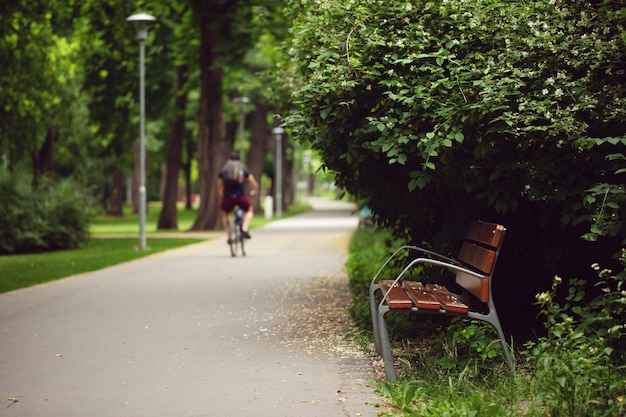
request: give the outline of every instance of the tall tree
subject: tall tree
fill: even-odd
[[[252,32],[249,26],[255,0],[240,0],[236,1],[220,0],[195,0],[192,5],[197,17],[197,23],[200,29],[200,102],[198,116],[199,121],[197,142],[198,152],[200,206],[196,220],[191,230],[208,230],[218,227],[218,197],[214,186],[222,161],[221,155],[224,133],[223,110],[223,89],[224,69],[229,63],[240,62],[251,43]]]
[[[158,229],[177,229],[177,205],[179,186],[179,172],[184,141],[187,100],[188,96],[187,91],[188,73],[188,69],[187,65],[180,65],[177,70],[178,74],[177,89],[178,93],[175,105],[177,116],[173,122],[167,154],[167,163],[165,175],[165,187],[163,195],[163,204],[158,223]]]
[[[164,175],[164,185],[162,195],[162,208],[158,223],[158,229],[178,229],[177,214],[177,203],[179,195],[179,173],[182,163],[183,147],[185,143],[188,100],[190,88],[190,65],[196,61],[192,57],[200,51],[188,40],[196,34],[196,28],[190,22],[192,18],[192,10],[186,2],[178,4],[166,4],[168,20],[172,26],[169,59],[176,64],[176,81],[174,99],[174,112],[171,122],[171,130],[168,142]],[[188,173],[190,167],[184,166]],[[189,204],[190,191],[187,196]],[[187,155],[189,161],[192,155]]]
[[[191,230],[207,230],[214,229],[217,225],[218,200],[212,185],[219,170],[219,166],[223,124],[222,119],[223,106],[222,99],[222,85],[223,69],[217,64],[222,52],[218,48],[230,31],[230,15],[237,6],[237,2],[228,2],[204,0],[197,0],[194,4],[200,30],[200,95],[198,135],[197,144],[198,148],[199,184],[199,191],[201,202],[197,218],[193,225]]]
[[[265,98],[257,94],[253,101],[254,105],[254,110],[252,116],[250,142],[250,147],[248,155],[248,168],[255,178],[260,182],[263,174],[265,158],[270,140],[270,132],[268,122],[268,115],[270,112],[270,107]],[[256,198],[253,202],[255,211],[260,213],[260,198]]]

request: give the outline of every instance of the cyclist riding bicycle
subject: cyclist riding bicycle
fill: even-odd
[[[244,238],[250,239],[250,235],[248,230],[254,214],[254,210],[245,192],[245,184],[247,183],[250,187],[250,196],[255,196],[258,192],[258,184],[253,175],[243,166],[237,153],[232,153],[229,159],[219,172],[217,182],[217,187],[218,193],[221,199],[220,208],[222,212],[222,221],[224,229],[228,236],[229,230],[228,221],[229,213],[237,206],[241,208],[245,213],[243,217],[242,228],[242,234]]]

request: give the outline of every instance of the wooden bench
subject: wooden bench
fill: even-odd
[[[426,249],[413,246],[402,246],[389,257],[372,280],[369,291],[370,303],[376,347],[384,359],[386,379],[391,382],[396,382],[396,374],[385,319],[386,313],[399,311],[417,314],[430,314],[463,317],[487,322],[495,328],[506,360],[512,370],[515,366],[503,333],[492,296],[492,276],[506,229],[501,225],[480,221],[473,221],[469,226],[459,254],[456,260]],[[454,271],[456,273],[455,282],[463,290],[461,294],[454,294],[442,285],[422,282],[429,281],[420,277],[420,282],[404,279],[405,275],[418,265],[429,265]],[[397,255],[406,252],[419,252],[416,258],[409,258],[399,275],[393,279],[382,279],[382,273]],[[472,306],[483,307],[478,310]]]

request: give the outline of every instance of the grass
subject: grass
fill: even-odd
[[[92,222],[90,229],[91,234],[97,235],[104,234],[126,234],[139,233],[139,220],[137,214],[132,214],[132,206],[124,206],[123,217],[114,217],[102,215],[96,217]],[[150,202],[148,206],[146,218],[146,233],[173,233],[189,231],[191,228],[197,216],[197,207],[187,211],[181,203],[178,208],[177,220],[178,222],[178,230],[157,230],[158,219],[161,211],[161,203]],[[255,215],[250,228],[260,227],[274,220],[265,218],[261,215]],[[310,209],[310,206],[291,206],[283,216],[288,217]]]
[[[0,293],[38,284],[70,276],[76,274],[93,271],[171,249],[191,244],[201,242],[203,239],[191,238],[151,238],[149,242],[149,250],[141,251],[136,249],[138,242],[136,238],[92,238],[85,246],[78,249],[37,254],[9,255],[0,257]]]
[[[160,209],[160,204],[150,203],[146,219],[146,230],[149,248],[144,251],[137,250],[139,226],[137,214],[133,214],[130,206],[125,207],[123,217],[98,216],[91,222],[90,231],[91,235],[124,234],[136,234],[137,237],[110,238],[92,237],[87,244],[77,249],[36,254],[10,255],[0,256],[0,293],[6,292],[63,278],[73,275],[97,270],[164,251],[199,242],[206,239],[187,237],[149,237],[156,232]],[[172,233],[189,230],[196,218],[197,210],[186,210],[180,205],[178,212],[178,230],[157,231],[161,233]],[[288,209],[283,217],[289,217],[307,210],[309,206],[295,206]],[[250,228],[259,227],[273,220],[256,215]]]

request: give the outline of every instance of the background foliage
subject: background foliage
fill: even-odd
[[[3,197],[4,203],[0,205],[0,254],[41,252],[75,248],[89,239],[89,220],[93,206],[79,186],[70,180],[59,182],[52,184],[45,182],[35,186],[27,180],[28,176],[1,175],[0,180],[0,193]]]

